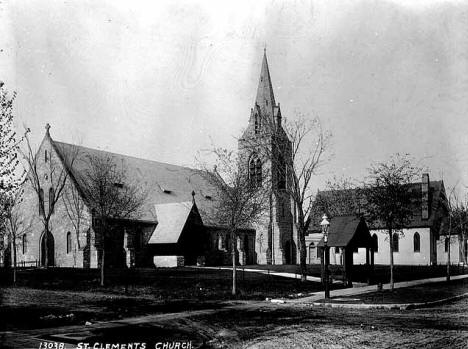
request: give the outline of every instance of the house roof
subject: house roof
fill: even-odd
[[[171,203],[155,205],[155,209],[158,223],[148,243],[153,244],[158,244],[177,243],[194,205],[192,202],[174,202],[176,203]]]
[[[363,218],[359,218],[353,215],[347,215],[345,216],[337,216],[330,219],[330,223],[328,237],[328,246],[335,247],[346,247],[350,246],[357,247],[373,247],[373,241],[370,235],[368,227]],[[324,243],[322,237],[318,245],[323,247]]]
[[[138,183],[148,191],[148,196],[139,219],[143,221],[155,222],[157,218],[156,206],[164,204],[192,202],[192,191],[195,192],[195,200],[202,219],[208,224],[217,225],[210,215],[216,199],[216,190],[203,176],[201,171],[186,167],[148,160],[138,158],[70,144],[56,141],[52,141],[58,152],[63,156],[72,153],[76,148],[79,153],[78,159],[75,163],[71,171],[73,176],[79,185],[81,180],[80,173],[84,173],[88,165],[84,159],[88,156],[95,156],[99,158],[103,158],[108,157],[113,160],[116,165],[125,167],[127,178]]]
[[[326,202],[338,211],[337,215],[346,215],[350,214],[359,215],[361,214],[365,216],[365,198],[360,193],[360,188],[355,189],[331,190],[323,191],[319,191],[313,206],[312,220],[309,229],[315,231],[320,229],[321,216],[328,210],[321,203]],[[406,228],[429,227],[434,226],[436,222],[445,219],[441,215],[441,208],[446,207],[447,200],[443,181],[429,181],[429,200],[428,204],[429,208],[429,215],[428,219],[423,219],[422,214],[422,182],[416,182],[408,185],[408,191],[413,192],[415,198],[412,207],[412,215]],[[368,224],[373,229],[382,229],[386,227],[380,222],[373,222]]]

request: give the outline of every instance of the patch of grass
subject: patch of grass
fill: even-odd
[[[411,287],[394,289],[393,291],[389,290],[384,290],[355,296],[343,297],[339,297],[339,301],[332,299],[331,302],[344,303],[354,303],[377,304],[396,304],[419,303],[432,302],[460,295],[468,292],[468,279],[463,279],[461,280],[454,280],[449,283],[443,282],[433,283],[415,286]]]
[[[106,287],[99,286],[99,270],[93,270],[50,268],[51,269],[21,270],[18,274],[18,286],[55,290],[64,290],[102,292],[122,295],[141,296],[148,296],[156,300],[227,300],[231,299],[260,300],[267,298],[287,297],[294,294],[315,292],[323,289],[321,283],[311,282],[301,282],[299,278],[295,279],[282,277],[266,274],[247,272],[240,270],[237,275],[237,283],[238,295],[234,297],[231,294],[232,280],[232,272],[228,270],[201,269],[184,267],[185,268],[137,269],[109,269],[106,273]]]

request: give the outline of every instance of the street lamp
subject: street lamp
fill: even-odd
[[[329,283],[328,272],[329,252],[328,243],[328,231],[330,224],[330,223],[326,214],[324,214],[322,218],[322,220],[320,224],[322,229],[324,245],[324,273],[325,299],[329,299],[330,297]]]

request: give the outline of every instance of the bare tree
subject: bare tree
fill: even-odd
[[[86,208],[86,205],[81,192],[76,184],[70,181],[69,186],[68,184],[64,191],[63,199],[65,210],[65,214],[72,224],[75,231],[75,236],[78,248],[78,250],[82,250],[86,244],[82,244],[82,241],[84,232],[82,232],[83,228],[87,228],[89,226],[86,224],[89,220],[89,214]]]
[[[44,237],[44,243],[47,250],[48,242],[48,236],[50,232],[50,220],[54,212],[54,208],[62,197],[65,188],[78,155],[78,147],[72,147],[67,150],[62,150],[60,153],[53,150],[53,142],[48,131],[50,127],[48,123],[46,126],[46,136],[52,145],[52,149],[47,150],[44,156],[33,150],[29,137],[26,132],[26,147],[22,152],[26,167],[26,178],[38,200],[39,212],[40,219],[43,225]],[[49,261],[49,255],[46,251],[44,258],[44,265],[47,269],[51,261]],[[43,189],[48,189],[47,194]],[[45,206],[47,201],[48,207]]]
[[[19,145],[21,144],[29,130],[19,139],[15,130],[13,120],[14,118],[13,109],[16,93],[10,95],[4,86],[4,83],[0,81],[0,237],[3,242],[6,240],[11,241],[11,223],[16,228],[16,217],[13,217],[13,208],[19,199],[21,191],[21,186],[24,182],[25,174],[24,169],[20,169],[18,155]],[[2,254],[3,262],[6,263],[5,256],[10,244],[3,243],[2,249]],[[16,261],[14,261],[14,272],[16,277]]]
[[[258,137],[250,137],[244,140],[245,147],[248,151],[259,153],[271,163],[271,182],[270,187],[272,194],[277,196],[286,195],[292,200],[296,213],[296,219],[295,223],[298,234],[300,257],[301,280],[306,281],[307,272],[306,265],[306,250],[305,236],[310,223],[310,216],[314,195],[312,184],[312,179],[326,159],[324,157],[329,144],[331,133],[323,131],[319,118],[308,119],[303,115],[299,114],[297,118],[291,121],[271,118],[262,118],[261,131]]]
[[[390,260],[390,286],[393,291],[394,286],[393,264],[393,254],[394,250],[393,241],[393,233],[401,234],[402,230],[407,226],[413,216],[413,205],[419,194],[418,192],[414,192],[409,189],[410,184],[420,177],[421,169],[413,165],[414,161],[408,154],[403,155],[395,154],[386,162],[378,162],[370,165],[368,181],[364,185],[363,192],[366,202],[365,207],[366,217],[372,224],[385,227],[388,233]]]
[[[96,233],[96,246],[101,253],[100,263],[101,273],[101,286],[104,286],[105,280],[105,269],[106,241],[112,238],[111,234],[113,229],[122,221],[136,219],[140,216],[148,194],[146,189],[131,181],[127,174],[127,169],[122,161],[121,165],[110,155],[105,156],[87,155],[84,160],[86,163],[86,169],[80,173],[78,182],[83,194],[85,200],[93,215],[93,227]]]
[[[312,210],[313,212],[312,217],[319,217],[325,213],[330,219],[336,216],[349,215],[355,215],[359,216],[363,213],[362,200],[362,194],[359,188],[356,186],[355,181],[350,178],[339,178],[335,177],[331,180],[327,181],[326,190],[318,192],[315,197]]]
[[[269,192],[263,184],[263,181],[267,181],[266,176],[249,177],[248,172],[238,156],[235,152],[220,148],[216,148],[209,152],[214,158],[215,165],[214,170],[210,170],[206,165],[202,165],[202,174],[215,189],[217,193],[212,209],[211,216],[216,222],[226,227],[229,233],[231,243],[232,265],[233,270],[232,281],[232,294],[236,295],[236,262],[238,233],[240,229],[250,228],[259,221],[267,209],[269,201]]]
[[[22,211],[18,209],[23,199],[22,196],[23,191],[20,189],[12,196],[3,196],[0,200],[5,213],[4,227],[7,239],[11,247],[12,252],[13,276],[13,284],[16,285],[17,277],[17,259],[18,239],[23,238],[22,244],[27,244],[27,241],[24,235],[30,233],[32,224],[32,220],[24,215]]]
[[[467,264],[466,255],[466,250],[465,250],[467,238],[467,233],[466,231],[468,223],[468,210],[467,197],[463,200],[457,195],[456,186],[451,189],[448,199],[449,218],[448,239],[447,279],[447,281],[450,281],[450,269],[451,237],[453,233],[459,236],[459,256],[461,257],[463,265]]]

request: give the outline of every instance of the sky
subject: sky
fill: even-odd
[[[51,124],[51,136],[57,140],[148,159],[183,165],[194,166],[197,152],[215,145],[236,149],[237,139],[246,125],[255,99],[264,48],[266,48],[276,102],[280,102],[283,117],[294,119],[299,114],[320,118],[324,128],[333,134],[327,163],[322,166],[313,183],[319,190],[332,176],[364,179],[371,162],[386,160],[393,153],[410,153],[419,165],[429,172],[431,179],[444,179],[447,188],[457,185],[462,189],[468,182],[468,1],[267,1],[112,1],[41,1],[24,0],[0,2],[0,78],[8,90],[17,92],[15,115],[19,131],[25,125],[31,128],[33,144],[38,144],[44,135],[46,122]]]

